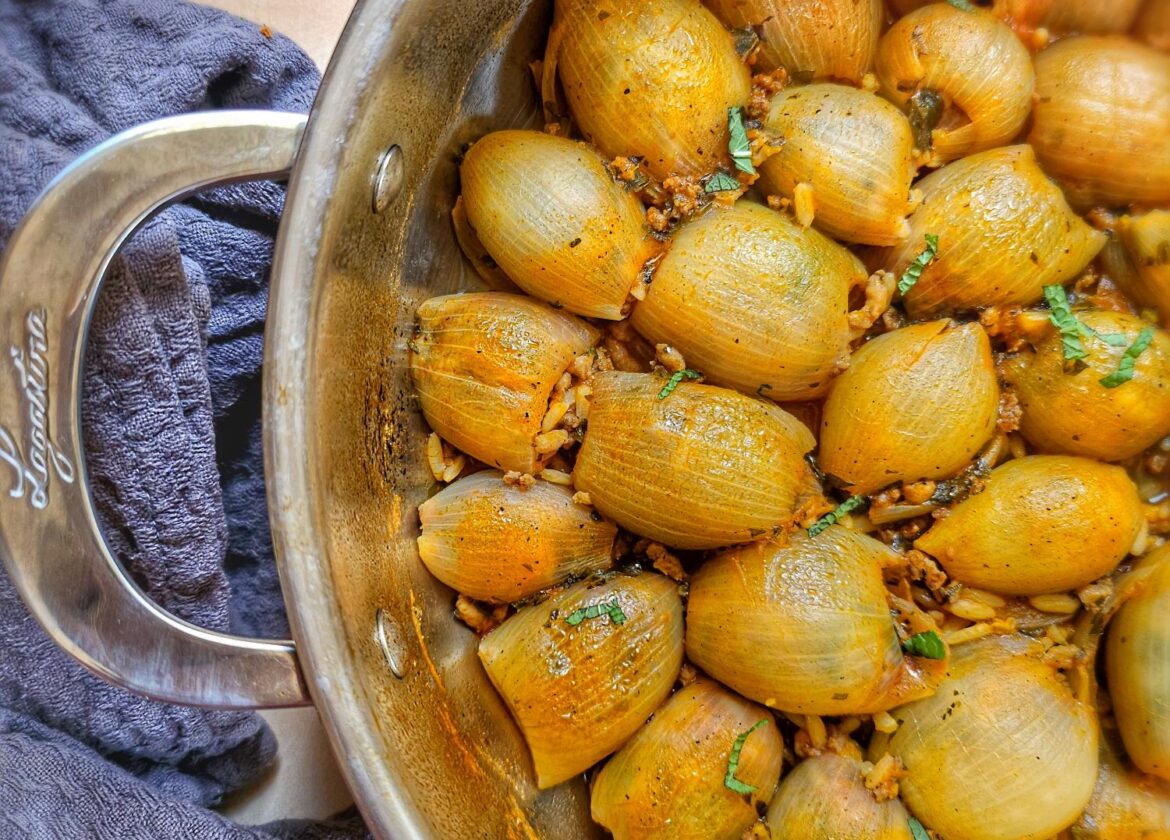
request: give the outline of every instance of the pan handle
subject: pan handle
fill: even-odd
[[[205,630],[172,616],[147,598],[112,554],[98,527],[83,454],[80,412],[83,357],[94,304],[104,275],[117,250],[146,219],[170,203],[206,187],[287,174],[293,163],[306,122],[304,116],[266,111],[216,111],[162,119],[119,134],[76,160],[47,187],[12,237],[0,269],[0,342],[11,346],[0,382],[0,547],[10,577],[31,612],[53,640],[94,673],[141,694],[173,702],[223,708],[257,708],[301,705],[310,703],[292,641],[256,640]]]

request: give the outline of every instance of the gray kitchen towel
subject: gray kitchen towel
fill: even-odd
[[[151,597],[176,614],[203,627],[274,636],[288,633],[271,556],[259,452],[259,372],[269,264],[284,191],[274,184],[246,184],[209,192],[155,218],[126,247],[109,274],[97,306],[86,361],[83,410],[86,456],[95,497],[110,546]],[[208,808],[259,776],[275,756],[274,737],[255,714],[204,711],[146,700],[93,678],[53,645],[29,615],[0,569],[0,840],[104,838],[351,838],[366,834],[354,816],[328,824],[281,823],[257,828],[236,827]],[[203,109],[255,107],[304,112],[309,107],[320,77],[310,60],[289,40],[226,14],[175,0],[0,0],[0,245],[5,243],[39,192],[73,158],[119,131],[154,118]],[[17,475],[0,463],[0,503],[7,503]]]

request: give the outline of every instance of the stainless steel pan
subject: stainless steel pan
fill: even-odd
[[[431,481],[421,457],[425,430],[411,399],[405,355],[415,307],[422,298],[478,285],[456,246],[448,218],[456,190],[456,157],[463,144],[494,128],[538,122],[528,63],[541,53],[551,4],[521,0],[364,0],[353,14],[309,118],[262,112],[217,112],[165,120],[119,135],[80,159],[52,183],[14,236],[0,270],[0,340],[23,352],[24,372],[9,364],[0,375],[0,458],[10,492],[0,497],[0,537],[9,573],[31,610],[53,638],[95,673],[143,694],[198,705],[245,708],[316,703],[357,801],[376,835],[387,838],[596,837],[582,783],[538,793],[519,733],[476,662],[474,636],[451,618],[451,593],[429,577],[415,555],[416,509]],[[165,613],[142,594],[110,553],[96,527],[81,445],[79,390],[86,332],[102,275],[117,248],[150,213],[202,187],[290,171],[290,187],[273,271],[266,344],[264,410],[270,514],[294,641],[256,641],[201,630]]]

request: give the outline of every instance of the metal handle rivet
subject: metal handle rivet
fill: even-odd
[[[406,652],[402,637],[393,620],[383,608],[376,611],[375,620],[375,638],[385,657],[388,666],[392,674],[401,680],[406,675]]]
[[[401,148],[396,144],[389,147],[382,155],[379,161],[374,180],[373,189],[373,208],[375,213],[381,213],[397,198],[403,188],[405,177],[405,167],[403,154]]]

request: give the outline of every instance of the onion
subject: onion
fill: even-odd
[[[1155,778],[1141,774],[1126,762],[1121,754],[1119,746],[1112,743],[1117,733],[1102,732],[1097,782],[1092,797],[1078,821],[1069,830],[1070,840],[1131,840],[1136,837],[1145,840],[1170,840],[1170,785]]]
[[[1106,672],[1117,724],[1128,755],[1140,770],[1170,780],[1170,633],[1167,617],[1170,606],[1170,546],[1162,546],[1145,560],[1155,571],[1138,594],[1122,606],[1109,627],[1105,651]]]
[[[1081,272],[1106,243],[1106,235],[1091,228],[1071,210],[1060,191],[1041,171],[1030,148],[1025,145],[988,150],[951,164],[919,181],[924,201],[910,218],[911,234],[901,245],[883,250],[877,257],[880,266],[901,276],[923,250],[925,234],[938,236],[938,254],[904,298],[908,312],[916,318],[987,306],[1027,305],[1041,300],[1045,285],[1067,282]]]
[[[1170,325],[1170,211],[1156,210],[1140,216],[1125,216],[1119,222],[1117,228],[1121,244],[1128,254],[1132,270],[1118,272],[1114,279],[1124,291],[1142,305],[1155,308],[1159,311],[1163,326]]]
[[[688,658],[707,673],[747,697],[788,713],[840,715],[874,712],[892,707],[917,692],[923,693],[924,678],[903,657],[888,605],[880,567],[896,557],[883,543],[839,526],[831,526],[813,539],[798,531],[784,547],[762,542],[729,550],[707,561],[691,579],[686,622],[686,649]]]
[[[592,789],[592,817],[618,840],[704,838],[708,840],[740,840],[743,834],[757,819],[757,809],[769,800],[780,776],[784,744],[770,712],[735,695],[711,680],[699,679],[675,693],[596,776]],[[749,794],[736,793],[725,784],[730,754],[738,738],[746,732],[733,778],[753,789]]]
[[[937,558],[951,576],[966,584],[1004,594],[1026,596],[1065,591],[1083,586],[1111,572],[1129,552],[1144,530],[1145,519],[1136,488],[1124,469],[1081,458],[1037,455],[1012,460],[992,471],[985,490],[964,500],[915,542],[915,547]]]
[[[1077,318],[1096,333],[1121,335],[1126,346],[1113,346],[1095,338],[1083,339],[1085,368],[1066,373],[1061,337],[1055,330],[1036,345],[1034,353],[1026,350],[1002,363],[1002,375],[1016,393],[1021,409],[1020,432],[1040,452],[1072,454],[1107,461],[1119,461],[1136,455],[1170,433],[1170,335],[1156,328],[1151,345],[1135,359],[1133,379],[1113,388],[1105,387],[1100,380],[1118,371],[1125,351],[1149,325],[1136,316],[1110,311],[1076,311]]]
[[[953,648],[949,672],[935,694],[891,712],[900,725],[888,743],[888,751],[902,759],[909,774],[900,781],[902,800],[924,824],[948,840],[1046,840],[1072,824],[1090,799],[1097,774],[1098,730],[1093,708],[1075,699],[1054,669],[1040,661],[1036,645],[1019,637],[989,637]]]
[[[424,302],[418,309],[418,328],[411,344],[410,367],[421,410],[430,427],[444,439],[474,457],[499,469],[535,473],[540,462],[532,440],[540,431],[554,385],[574,358],[598,342],[599,332],[581,320],[521,296],[495,292],[440,296]]]
[[[1170,51],[1170,0],[1146,0],[1134,27],[1134,35],[1151,46],[1164,52]]]
[[[841,85],[816,84],[784,90],[774,97],[766,122],[767,129],[786,140],[777,153],[760,165],[762,190],[792,199],[799,184],[812,186],[816,227],[839,239],[874,245],[894,245],[911,232],[905,217],[911,212],[910,186],[915,173],[913,136],[907,118],[887,102],[870,93]]]
[[[666,378],[649,374],[610,372],[596,375],[587,429],[573,475],[576,488],[589,493],[596,510],[631,531],[672,547],[700,549],[745,542],[773,532],[792,518],[800,492],[811,476],[803,456],[816,445],[811,433],[800,421],[773,405],[722,388],[685,382],[663,398]]]
[[[462,196],[470,224],[493,259],[524,291],[580,315],[620,320],[630,289],[639,282],[643,266],[657,249],[649,235],[641,205],[636,197],[615,181],[596,152],[585,144],[535,131],[495,131],[473,144],[461,165]]]
[[[728,108],[745,105],[750,95],[750,73],[736,51],[733,38],[698,0],[657,0],[653,3],[630,3],[617,0],[557,0],[545,63],[546,91],[551,87],[550,74],[558,72],[573,115],[585,138],[597,145],[606,156],[642,156],[649,171],[661,180],[672,175],[700,176],[730,162],[728,154]]]
[[[1061,33],[1101,34],[1126,32],[1133,24],[1141,8],[1143,0],[1053,0],[1050,9],[1043,19],[1043,24],[1054,32]]]
[[[932,151],[937,162],[945,162],[1008,143],[1018,134],[1030,112],[1034,78],[1031,56],[1012,29],[985,11],[962,11],[944,3],[934,3],[908,13],[884,34],[878,48],[876,67],[883,94],[902,109],[911,109],[919,92],[932,92],[942,98],[944,107],[940,119],[929,135]]]
[[[861,762],[845,756],[825,753],[805,759],[785,779],[767,811],[767,821],[772,837],[785,840],[912,840],[906,809],[898,799],[878,799],[865,785]]]
[[[732,29],[751,27],[760,33],[759,68],[768,70],[784,67],[790,77],[800,79],[836,79],[858,84],[870,69],[885,15],[881,0],[707,0],[707,5]]]
[[[539,788],[546,789],[579,774],[621,746],[667,698],[679,672],[683,653],[682,603],[675,583],[662,575],[644,573],[636,576],[616,575],[599,585],[584,581],[562,591],[539,604],[523,608],[480,641],[479,656],[491,680],[514,716],[532,753]],[[591,605],[602,609],[598,617],[580,617]]]
[[[635,306],[631,320],[638,331],[652,342],[668,343],[681,352],[689,365],[700,370],[713,382],[779,400],[806,399],[823,395],[832,376],[847,363],[851,335],[848,314],[850,289],[865,285],[868,276],[861,262],[842,246],[762,205],[741,201],[729,209],[714,208],[682,227],[659,265],[645,299]]]
[[[1085,207],[1094,205],[1159,204],[1170,201],[1170,57],[1124,37],[1077,36],[1058,41],[1036,56],[1036,101],[1029,140],[1044,170],[1061,181],[1074,206]]]
[[[849,368],[836,379],[824,407],[820,439],[819,462],[824,471],[842,481],[853,493],[870,493],[897,482],[950,477],[967,465],[995,430],[999,393],[989,339],[977,323],[951,327],[945,320],[905,327],[872,339],[854,354]]]
[[[417,540],[420,557],[433,576],[454,589],[479,600],[496,603],[511,603],[577,576],[605,570],[611,566],[616,527],[594,515],[588,507],[573,503],[573,490],[539,480],[527,490],[506,483],[498,471],[482,471],[457,480],[418,507],[422,530]]]

